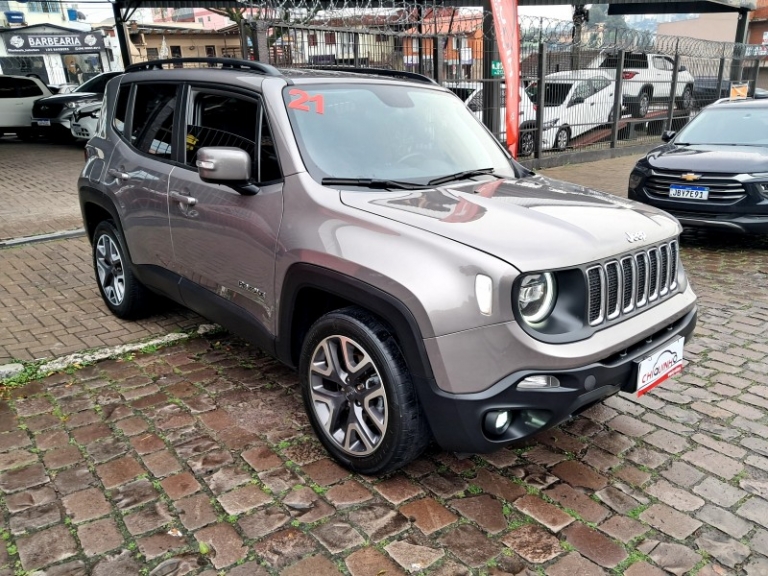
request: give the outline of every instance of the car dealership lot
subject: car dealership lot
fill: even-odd
[[[9,393],[0,409],[0,575],[55,565],[45,574],[137,574],[165,563],[155,574],[213,574],[222,569],[231,576],[270,574],[399,574],[407,571],[451,575],[480,571],[516,573],[541,567],[546,574],[700,574],[768,574],[768,290],[768,241],[756,238],[691,233],[682,239],[681,256],[699,298],[700,317],[684,374],[640,399],[616,397],[526,447],[463,460],[434,450],[387,480],[349,475],[330,461],[310,432],[293,374],[236,340],[221,335],[53,376]],[[0,363],[139,339],[202,321],[178,308],[135,325],[112,318],[97,294],[86,239],[78,238],[0,249]],[[82,162],[81,148],[16,142],[0,140],[0,239],[80,227],[74,182]],[[634,157],[550,169],[547,174],[624,195]],[[5,337],[30,342],[11,351]]]

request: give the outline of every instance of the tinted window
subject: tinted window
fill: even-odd
[[[24,98],[43,96],[44,94],[41,88],[32,80],[21,79],[18,81],[19,97]]]
[[[564,103],[573,85],[572,83],[556,83],[551,82],[545,83],[544,106],[559,106]],[[526,90],[526,91],[533,102],[537,102],[538,94],[538,87],[537,83],[532,83]]]
[[[115,108],[115,112],[113,122],[114,129],[121,134],[124,134],[124,130],[131,85],[124,85],[119,88],[118,96]]]
[[[201,93],[196,96],[192,123],[188,125],[186,138],[187,146],[186,160],[189,166],[195,168],[197,153],[201,147],[214,146],[237,147],[247,152],[252,159],[259,159],[253,166],[253,175],[258,182],[267,182],[280,179],[281,175],[276,150],[268,124],[259,104],[254,101],[223,95]],[[257,154],[257,143],[260,144]]]
[[[257,128],[258,106],[255,102],[223,95],[205,94],[198,94],[195,99],[195,104],[192,124],[187,127],[187,164],[192,167],[196,167],[196,159],[198,150],[203,147],[219,146],[224,147],[237,147],[247,152],[252,159],[255,155],[255,144]]]
[[[134,110],[131,135],[131,143],[140,151],[158,156],[167,159],[171,159],[172,147],[172,134],[175,109],[177,104],[177,87],[173,85],[166,85],[158,84],[146,85],[138,84],[133,109]]]
[[[648,69],[647,56],[644,54],[640,54],[626,53],[624,61],[624,68],[644,69]],[[614,69],[618,67],[618,55],[607,55],[600,65],[600,68],[607,68]]]
[[[16,89],[17,81],[16,79],[4,77],[0,76],[0,99],[16,98],[17,94]]]

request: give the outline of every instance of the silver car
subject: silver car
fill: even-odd
[[[390,71],[279,70],[261,63],[201,58],[205,68],[178,68],[158,60],[133,66],[109,84],[97,134],[89,141],[79,189],[83,218],[92,243],[96,279],[106,306],[120,318],[149,314],[156,293],[173,299],[263,348],[297,370],[307,413],[319,439],[333,456],[351,470],[377,475],[401,467],[419,455],[433,438],[443,449],[464,453],[490,452],[560,423],[619,391],[641,395],[683,368],[683,346],[696,322],[696,300],[679,259],[679,223],[664,212],[596,191],[542,177],[516,163],[457,97],[423,76]]]

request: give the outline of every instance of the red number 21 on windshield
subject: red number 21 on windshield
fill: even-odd
[[[288,108],[308,112],[312,111],[309,105],[314,103],[314,111],[318,114],[324,114],[324,100],[323,95],[319,94],[311,96],[305,91],[300,89],[290,89],[289,95],[296,98],[288,103]]]

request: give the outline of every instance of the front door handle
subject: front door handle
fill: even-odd
[[[127,173],[114,169],[109,169],[108,172],[109,175],[122,180],[126,180],[130,179],[130,175]]]
[[[179,202],[188,206],[193,206],[197,204],[197,199],[193,197],[184,194],[176,191],[170,191],[170,197],[175,200]]]

